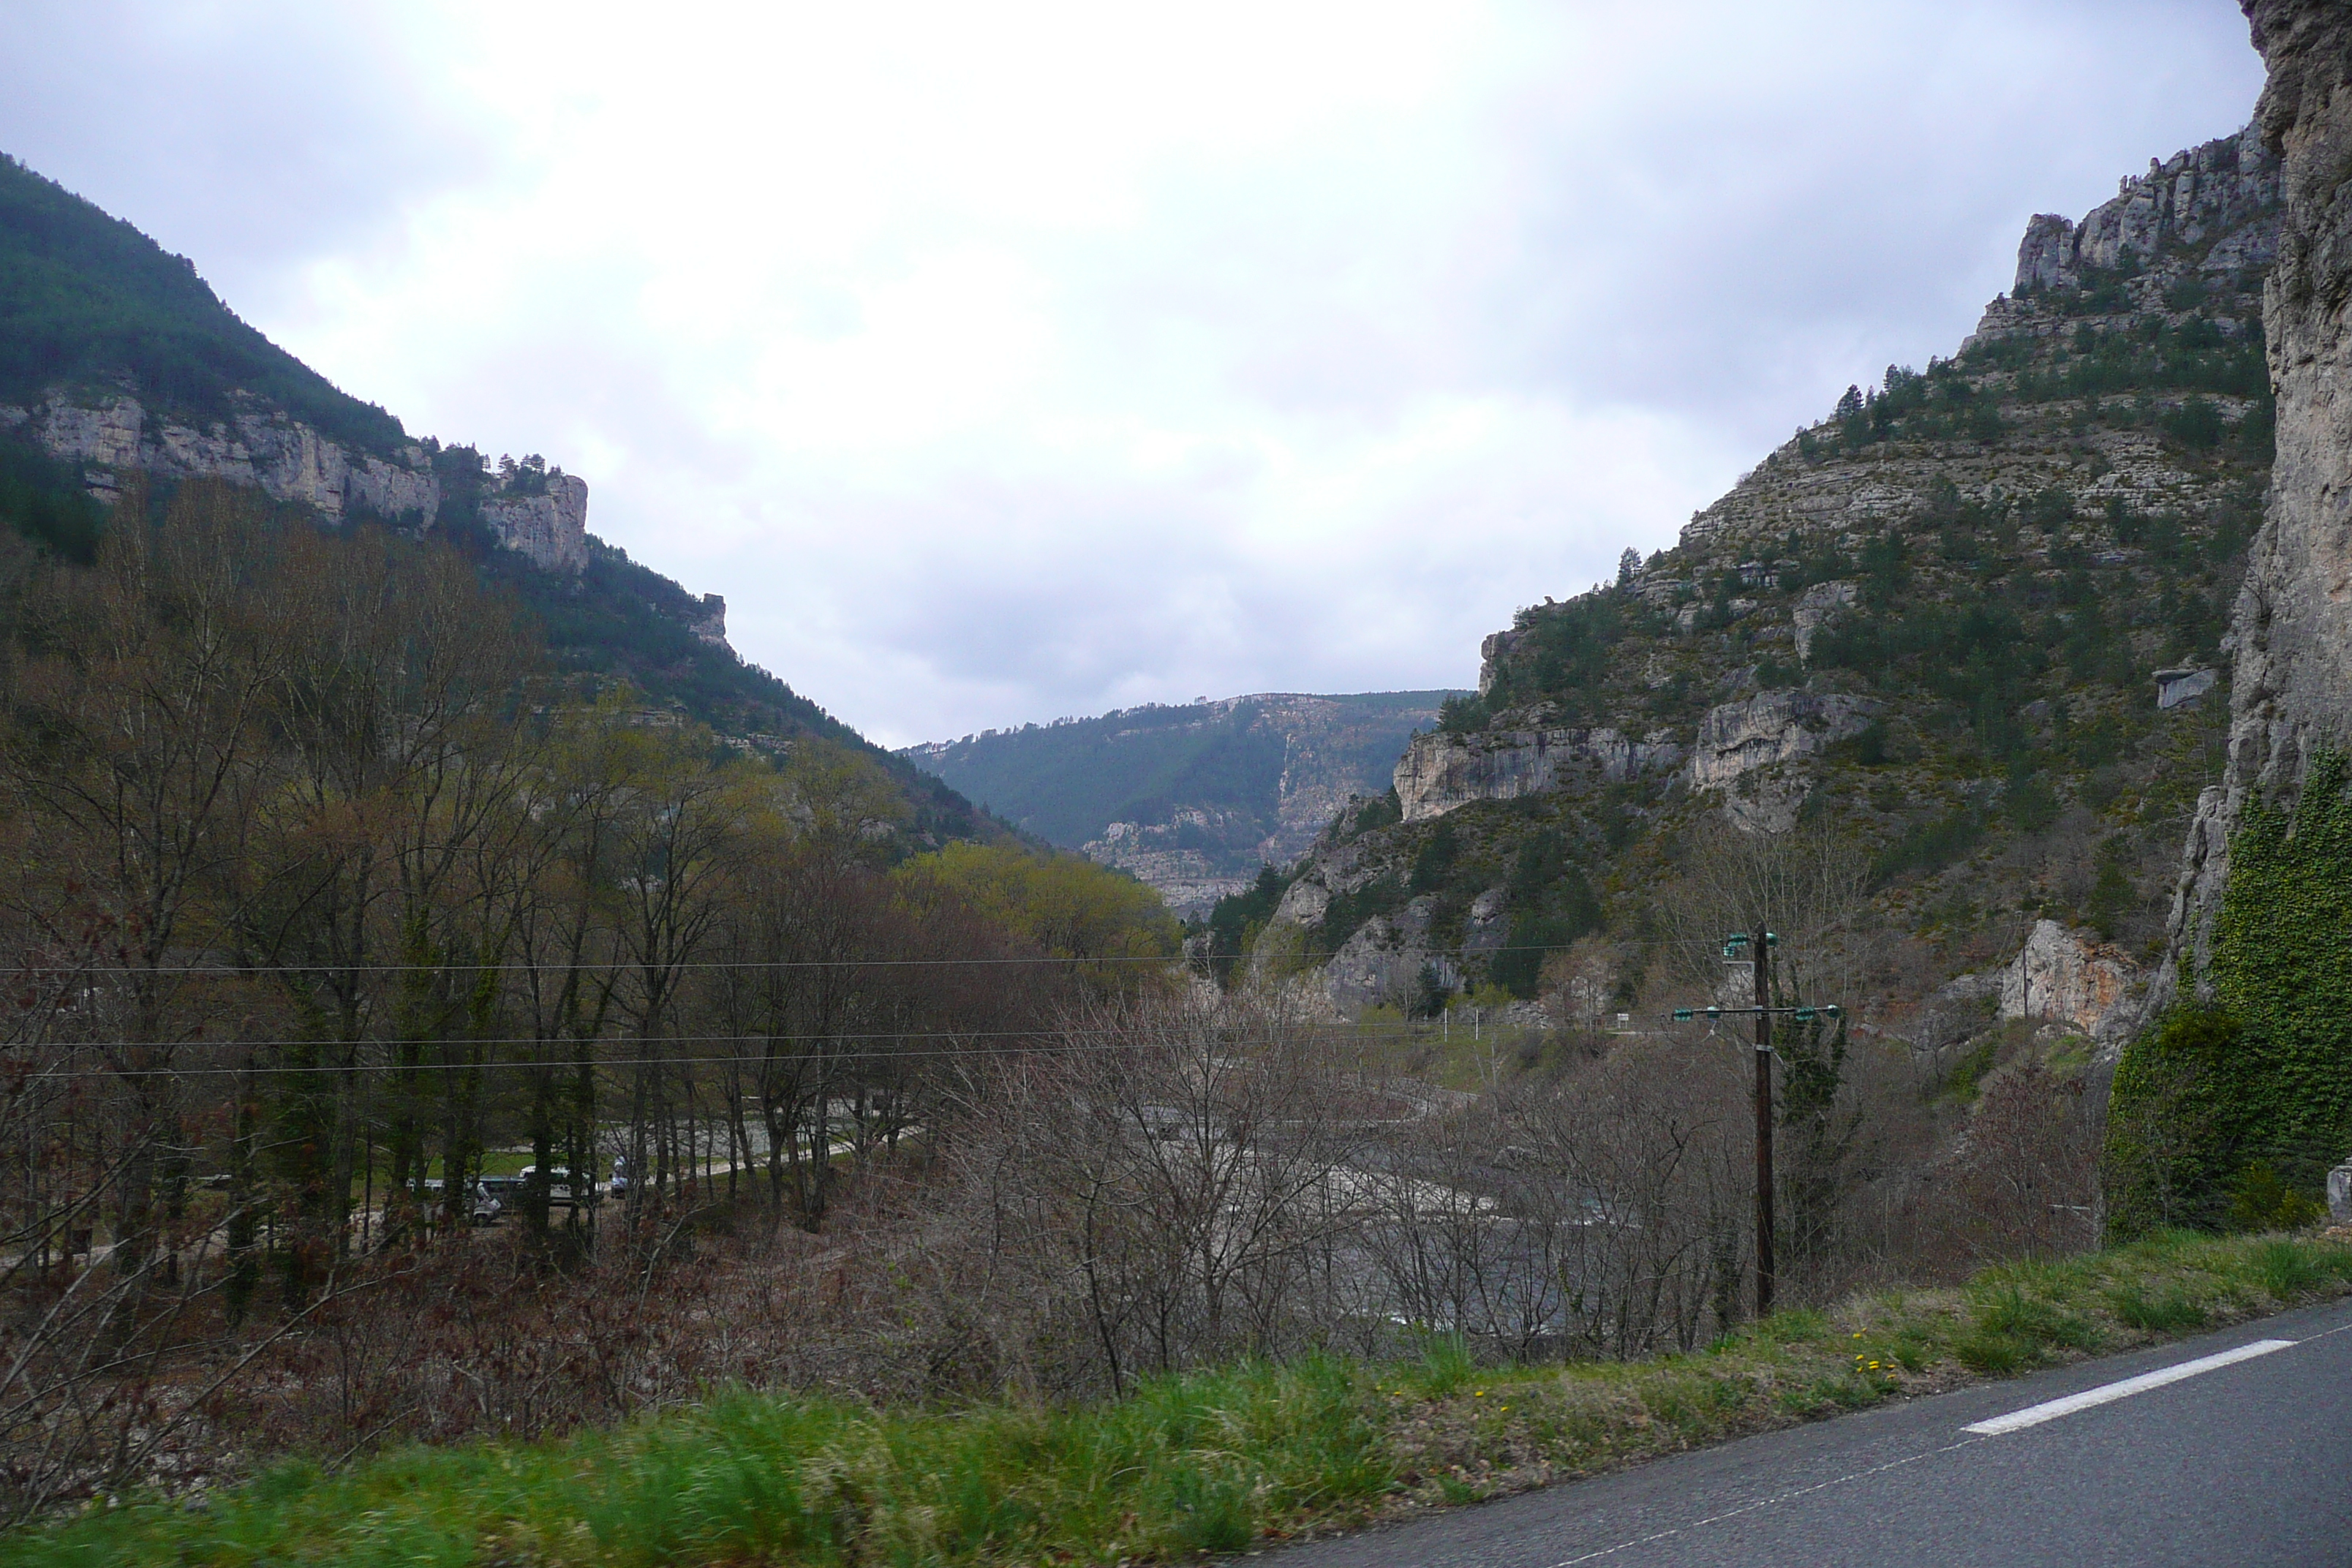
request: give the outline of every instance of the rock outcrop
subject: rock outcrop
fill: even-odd
[[[1861,733],[1879,706],[1867,699],[1846,694],[1794,689],[1762,693],[1748,700],[1717,706],[1704,715],[1689,766],[1690,783],[1696,788],[1722,788],[1755,770],[1811,755],[1836,742]]]
[[[1683,759],[1683,749],[1663,732],[1636,741],[1606,727],[1592,729],[1487,730],[1466,735],[1441,731],[1414,737],[1395,768],[1394,785],[1407,824],[1433,818],[1471,802],[1507,800],[1559,788],[1570,775],[1580,773],[1613,783],[1672,768]]]
[[[2131,995],[2141,973],[2120,950],[2088,939],[2049,919],[2037,921],[2015,961],[2000,973],[1999,1016],[2005,1020],[2039,1020],[2060,1023],[2097,1039],[2105,1040],[2138,1016]]]
[[[312,507],[331,521],[363,513],[429,528],[440,509],[440,489],[423,447],[409,446],[393,459],[347,451],[341,445],[280,413],[255,409],[202,429],[153,418],[136,399],[123,395],[89,405],[58,394],[33,408],[0,407],[0,426],[27,427],[35,441],[53,457],[98,467],[86,479],[94,493],[110,500],[122,473],[141,470],[168,479],[213,478],[259,489],[276,500]]]
[[[2147,174],[2122,178],[2117,196],[2092,211],[2079,225],[2056,214],[2033,216],[2021,247],[2014,288],[2021,293],[2078,285],[2085,268],[2112,269],[2127,258],[2148,259],[2167,242],[2193,246],[2220,237],[2200,264],[2214,271],[2268,266],[2275,257],[2277,225],[2253,221],[2276,206],[2280,167],[2255,125],[2235,136],[2208,142],[2162,162],[2151,158]]]
[[[2229,760],[2223,782],[2205,792],[2189,834],[2174,908],[2171,949],[2156,987],[2159,1003],[2204,968],[2227,875],[2228,839],[2251,798],[2292,799],[2315,751],[2352,747],[2352,330],[2347,330],[2347,300],[2352,289],[2352,7],[2313,0],[2243,0],[2255,44],[2269,70],[2252,130],[2278,162],[2283,216],[2263,303],[2270,374],[2276,395],[2276,452],[2266,508],[2233,615],[2234,656]]]
[[[2264,274],[2294,240],[2279,203],[2292,172],[2257,127],[2159,160],[2080,221],[2037,218],[2020,247],[2018,290],[1992,300],[1956,355],[1856,386],[1693,518],[1678,542],[1585,595],[1528,605],[1483,644],[1478,695],[1413,742],[1395,771],[1396,811],[1367,801],[1335,823],[1304,862],[1275,921],[1290,973],[1363,937],[1340,993],[1363,993],[1373,956],[1409,954],[1400,921],[1412,900],[1441,895],[1432,944],[1476,983],[1559,991],[1559,964],[1530,975],[1518,952],[1583,953],[1615,996],[1666,979],[1648,937],[1669,905],[1711,895],[1691,851],[1725,824],[1768,837],[1806,825],[1868,861],[1873,918],[1928,959],[1855,1005],[1894,1018],[1927,1005],[1936,1039],[1990,1021],[1999,971],[1965,996],[1937,990],[1943,962],[1990,965],[2018,933],[1997,911],[2033,906],[2062,922],[2039,937],[2016,982],[2020,1006],[2111,1037],[2138,1008],[2139,975],[2126,956],[2160,944],[2175,862],[2145,827],[2203,781],[2206,735],[2231,695],[2227,616],[2268,480],[2274,423],[2263,360]],[[2118,945],[2099,950],[2066,930],[2095,921]]]
[[[256,406],[201,428],[159,417],[128,395],[89,403],[56,392],[34,406],[0,405],[0,429],[22,431],[50,456],[85,466],[84,482],[92,494],[111,504],[125,475],[140,471],[167,479],[209,478],[259,489],[277,500],[310,507],[330,523],[367,516],[420,531],[431,529],[442,513],[442,488],[425,447],[411,443],[386,456],[357,452],[279,411]],[[504,473],[488,475],[478,517],[500,542],[547,571],[575,574],[587,565],[587,485],[578,478],[557,472],[520,480]],[[695,629],[708,641],[725,642],[723,599],[716,606]]]
[[[1188,836],[1213,841],[1229,826],[1226,814],[1196,807],[1178,809],[1168,822],[1148,825],[1131,821],[1111,822],[1101,836],[1082,845],[1079,851],[1094,861],[1127,872],[1157,890],[1171,911],[1182,921],[1205,918],[1219,899],[1247,888],[1254,879],[1220,869],[1219,858],[1207,849],[1180,842]]]
[[[1799,660],[1810,661],[1813,639],[1821,629],[1858,600],[1857,585],[1846,581],[1832,581],[1810,585],[1797,598],[1791,608],[1791,638]]]
[[[494,489],[480,503],[479,515],[505,546],[525,555],[543,570],[576,574],[586,566],[588,557],[585,524],[589,487],[575,475],[550,474],[537,494],[506,495]],[[720,614],[720,641],[724,641],[722,600]]]
[[[1450,954],[1433,949],[1431,935],[1439,900],[1432,896],[1413,900],[1394,916],[1374,916],[1359,928],[1329,960],[1321,975],[1321,991],[1342,1017],[1357,1017],[1368,1005],[1409,1005],[1426,979],[1449,991],[1460,984],[1461,973]]]

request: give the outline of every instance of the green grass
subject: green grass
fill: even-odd
[[[2352,1247],[2309,1239],[2162,1234],[2105,1254],[1988,1269],[1958,1289],[1888,1291],[1751,1324],[1703,1351],[1646,1362],[1483,1370],[1460,1342],[1435,1338],[1417,1362],[1374,1366],[1329,1357],[1161,1379],[1123,1401],[1056,1407],[1002,1401],[953,1411],[874,1407],[849,1398],[726,1391],[695,1406],[554,1442],[401,1449],[332,1476],[295,1463],[214,1495],[205,1507],[139,1499],[0,1539],[0,1565],[205,1564],[597,1564],[1173,1561],[1426,1506],[1466,1502],[1739,1435],[2263,1313],[2352,1287]]]

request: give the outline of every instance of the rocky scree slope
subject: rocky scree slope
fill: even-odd
[[[693,595],[587,532],[588,485],[536,456],[491,463],[472,447],[412,438],[384,409],[348,395],[235,316],[184,258],[167,254],[136,228],[0,155],[0,516],[41,545],[85,559],[125,486],[138,475],[149,496],[192,478],[250,487],[329,527],[364,520],[453,541],[539,614],[560,668],[589,681],[625,680],[648,700],[652,712],[696,718],[744,747],[777,750],[811,734],[863,750],[892,773],[908,804],[913,841],[1002,834],[950,788],[869,743],[771,674],[740,659],[726,641],[723,599]]]
[[[2194,801],[2221,764],[2227,620],[2268,477],[2273,437],[2259,292],[2279,247],[2279,163],[2252,129],[2155,163],[2082,222],[2037,216],[2023,239],[2016,281],[1952,357],[1855,389],[1691,521],[1675,549],[1624,563],[1617,584],[1528,609],[1486,642],[1479,692],[1409,745],[1389,792],[1340,814],[1293,876],[1220,909],[1228,933],[1252,932],[1259,964],[1297,971],[1342,1013],[1383,1002],[1428,1008],[1450,993],[1573,994],[1592,1012],[1659,1002],[1665,987],[1664,914],[1689,885],[1709,833],[1824,828],[1869,854],[1868,961],[1849,997],[1880,1026],[1942,1047],[1990,1025],[2007,994],[2011,1010],[2112,1043],[2126,1028],[2162,935],[2175,858]]]
[[[1131,873],[1156,889],[1181,918],[1203,916],[1217,900],[1249,887],[1263,866],[1289,867],[1349,797],[1382,790],[1409,737],[1435,722],[1449,690],[1327,696],[1275,692],[1179,706],[1154,705],[917,746],[899,753],[1026,831]]]

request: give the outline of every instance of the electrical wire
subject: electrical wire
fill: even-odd
[[[53,967],[20,967],[15,973],[63,979],[84,975],[206,975],[255,978],[281,973],[393,974],[416,973],[463,974],[578,970],[593,973],[598,966],[556,961],[477,964],[465,963],[367,964],[305,963],[160,965],[60,965]],[[1183,955],[1147,955],[1059,956],[1052,955],[958,958],[694,961],[646,965],[625,961],[608,966],[623,972],[652,967],[667,971],[900,968],[1144,963],[1194,969],[1196,961]],[[1478,956],[1507,952],[1565,951],[1555,944],[1522,944],[1478,948]],[[1241,954],[1212,956],[1240,962]]]

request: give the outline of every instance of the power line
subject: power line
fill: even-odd
[[[1126,1030],[886,1033],[833,1037],[849,1042],[1007,1039],[1028,1041],[1020,1045],[931,1047],[906,1047],[895,1049],[816,1050],[708,1055],[595,1057],[585,1061],[563,1058],[406,1063],[392,1061],[292,1065],[253,1064],[225,1067],[160,1066],[150,1068],[40,1068],[31,1075],[35,1079],[238,1076],[379,1075],[405,1072],[443,1075],[459,1072],[551,1070],[585,1066],[599,1069],[648,1066],[793,1065],[822,1062],[998,1056],[1065,1055],[1118,1047],[1073,1042],[1125,1038]],[[70,1042],[65,1048],[184,1049],[204,1046],[229,1049],[344,1044],[352,1041],[184,1041],[172,1047],[120,1042]],[[1354,1025],[1328,1032],[1360,1039],[1427,1035],[1433,1025],[1397,1024]],[[368,1045],[472,1045],[543,1042],[453,1040],[401,1042],[377,1039],[355,1043]],[[667,1037],[683,1043],[723,1043],[763,1039],[768,1036],[719,1036]],[[600,1042],[544,1042],[572,1047]],[[1135,1041],[1135,1048],[1149,1048],[1155,1041]]]
[[[289,1067],[251,1066],[116,1069],[85,1068],[43,1070],[32,1075],[37,1079],[237,1076],[270,1077],[292,1075],[383,1074],[407,1071],[438,1074],[472,1070],[518,1070],[574,1067],[583,1063],[504,1060],[476,1063],[357,1063]],[[584,1064],[598,1068],[650,1066],[694,1067],[740,1064],[781,1065],[824,1061],[1003,1056],[1073,1055],[1100,1050],[1108,1055],[1112,1047],[1049,1042],[1020,1047],[931,1047],[895,1051],[876,1050],[778,1055],[604,1058]],[[1149,1048],[1150,1042],[1137,1042],[1136,1049]]]
[[[63,979],[85,975],[205,975],[259,978],[278,973],[392,974],[413,973],[463,974],[578,970],[589,973],[602,967],[623,972],[650,967],[667,971],[969,967],[972,966],[1139,963],[1192,967],[1194,961],[1185,955],[1053,955],[960,958],[698,961],[650,964],[624,961],[606,966],[553,961],[481,964],[455,962],[380,964],[300,963],[164,965],[94,965],[21,966],[16,974]],[[1558,944],[1506,944],[1475,950],[1477,956],[1507,952],[1566,951]],[[1211,963],[1225,957],[1237,963],[1245,955],[1211,955]]]
[[[354,1047],[391,1047],[520,1046],[573,1048],[598,1044],[644,1045],[649,1042],[639,1037],[598,1036],[590,1037],[411,1037],[371,1036],[355,1040],[307,1038],[234,1039],[194,1038],[173,1042],[97,1040],[51,1042],[58,1048],[180,1050],[207,1047],[226,1049]],[[682,1044],[739,1043],[789,1038],[871,1042],[910,1040],[1097,1037],[1121,1031],[1038,1028],[995,1030],[876,1031],[794,1037],[772,1033],[664,1035],[654,1039]]]

